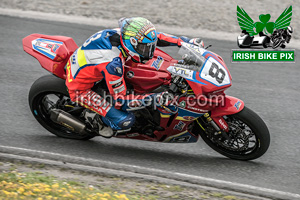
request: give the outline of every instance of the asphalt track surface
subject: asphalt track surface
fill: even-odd
[[[1,101],[0,106],[0,145],[16,147],[88,158],[144,167],[217,179],[299,194],[300,190],[300,130],[299,115],[300,108],[299,101],[300,96],[299,89],[299,69],[298,60],[299,50],[296,50],[296,63],[291,64],[231,63],[230,57],[231,49],[237,49],[236,43],[216,40],[205,40],[206,45],[212,44],[211,50],[221,55],[227,64],[233,78],[233,86],[227,90],[227,94],[237,97],[243,100],[247,106],[255,111],[264,119],[271,133],[271,145],[266,154],[257,160],[244,162],[228,159],[210,149],[201,139],[196,144],[168,144],[119,139],[108,139],[97,137],[89,141],[80,141],[58,138],[47,131],[36,122],[30,111],[28,104],[28,94],[31,84],[41,76],[49,73],[40,66],[38,61],[24,52],[22,46],[22,38],[32,33],[71,36],[79,46],[91,35],[97,31],[108,27],[101,27],[87,26],[75,24],[0,16],[0,96]],[[168,48],[164,49],[173,56],[177,54],[177,47]]]

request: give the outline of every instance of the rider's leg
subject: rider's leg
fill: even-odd
[[[102,116],[102,121],[107,125],[113,129],[115,130],[128,129],[132,126],[135,120],[134,115],[131,113],[126,112],[115,109],[112,104],[105,100],[105,99],[95,92],[91,90],[87,90],[85,91],[69,91],[70,95],[72,101],[77,102],[88,109],[97,113],[101,116]],[[92,115],[88,114],[87,114],[90,119]],[[101,131],[103,131],[102,129],[99,133],[101,135]]]

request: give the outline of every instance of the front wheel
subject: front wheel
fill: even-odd
[[[280,38],[275,38],[273,41],[272,48],[275,49],[279,47],[280,45],[281,47],[281,45],[283,42],[284,41]]]
[[[199,133],[203,140],[213,149],[223,155],[232,159],[243,160],[252,160],[258,158],[264,154],[267,150],[269,146],[270,142],[270,136],[269,131],[266,125],[262,119],[254,112],[245,106],[242,111],[232,115],[224,116],[224,118],[228,124],[229,132],[221,134],[217,134],[213,127],[210,126],[210,124],[206,123],[204,119],[198,119],[199,127],[200,131]],[[226,134],[226,137],[223,135]]]

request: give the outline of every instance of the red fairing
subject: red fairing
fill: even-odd
[[[224,91],[232,85],[231,82],[232,78],[230,73],[226,65],[221,57],[213,52],[207,51],[208,52],[204,54],[204,56],[207,60],[210,57],[214,58],[214,59],[222,65],[226,70],[229,76],[230,82],[229,84],[222,86],[217,86],[201,78],[200,77],[200,72],[196,72],[196,73],[195,77],[198,82],[199,83],[187,80],[188,84],[190,85],[193,90],[195,94],[199,95],[203,94],[204,95],[210,95]]]
[[[126,82],[131,84],[133,86],[136,93],[148,93],[158,87],[162,85],[166,85],[170,84],[171,79],[171,75],[166,69],[171,65],[178,62],[178,61],[174,59],[170,56],[164,52],[157,48],[155,51],[153,59],[152,59],[145,64],[140,63],[136,63],[130,60],[126,62],[125,67],[125,76]]]
[[[226,96],[224,97],[223,106],[222,103],[218,106],[211,110],[211,116],[214,120],[215,117],[219,117],[227,115],[231,115],[240,112],[244,107],[244,102],[241,100],[237,98],[230,96]]]
[[[23,45],[24,51],[36,58],[40,63],[43,68],[44,68],[55,75],[63,79],[66,79],[66,75],[64,69],[65,66],[69,58],[78,47],[77,45],[72,38],[63,36],[52,36],[40,34],[31,34],[23,39]],[[33,43],[32,42],[37,39],[41,39],[52,40],[56,42],[62,42],[62,44],[57,45],[58,49],[54,49],[50,47],[45,47],[50,49],[48,50],[56,56],[52,59],[35,50],[33,47]]]

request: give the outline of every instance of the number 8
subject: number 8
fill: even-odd
[[[217,64],[214,63],[213,62],[209,71],[209,75],[217,80],[217,81],[220,85],[224,80],[225,76],[225,72],[224,70],[219,68]],[[221,77],[219,77],[219,73],[221,73]],[[215,68],[216,70],[214,73]]]

